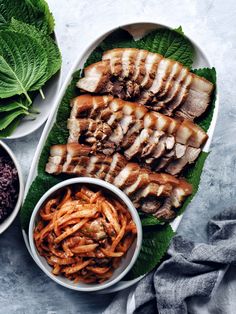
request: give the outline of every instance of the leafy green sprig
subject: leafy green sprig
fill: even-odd
[[[54,27],[54,20],[45,0],[7,0],[0,0],[0,101],[0,139],[9,136],[17,126],[23,117],[32,115],[35,111],[32,107],[33,100],[39,91],[45,99],[42,88],[45,84],[61,67],[61,57],[60,52],[54,40],[50,35],[53,31]],[[11,105],[12,96],[15,99]],[[21,99],[23,95],[26,99]],[[22,101],[24,104],[24,109],[22,106]]]

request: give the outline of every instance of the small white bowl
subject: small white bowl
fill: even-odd
[[[75,178],[64,181],[54,186],[48,191],[43,195],[37,204],[31,216],[29,227],[29,242],[33,258],[40,268],[53,280],[59,284],[67,288],[79,291],[84,291],[88,292],[97,291],[107,288],[115,284],[123,278],[130,270],[134,264],[138,257],[141,248],[142,240],[142,228],[140,219],[137,211],[128,197],[120,190],[113,185],[104,181],[98,179],[83,177]],[[127,252],[124,258],[122,259],[121,264],[114,272],[111,278],[103,283],[99,284],[95,284],[75,283],[63,276],[57,276],[51,273],[52,267],[47,263],[46,259],[39,254],[35,245],[33,235],[35,224],[38,219],[38,214],[40,209],[46,200],[53,194],[60,189],[72,184],[87,184],[96,186],[108,191],[109,192],[114,194],[118,199],[122,200],[127,207],[136,225],[137,231],[137,238]]]
[[[2,141],[0,141],[0,148],[2,148],[9,156],[12,160],[17,170],[18,174],[19,186],[19,190],[18,199],[14,209],[13,210],[9,216],[1,223],[0,224],[0,234],[2,234],[12,223],[16,217],[19,211],[23,200],[24,188],[24,182],[21,170],[21,168],[16,158],[16,157],[10,148]]]

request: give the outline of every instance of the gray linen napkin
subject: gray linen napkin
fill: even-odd
[[[168,251],[167,258],[158,269],[142,279],[136,286],[120,293],[105,311],[104,314],[123,313],[150,314],[154,313],[167,314],[204,313],[216,313],[227,314],[236,313],[236,301],[223,302],[228,298],[224,293],[230,293],[227,288],[230,284],[230,278],[225,279],[220,285],[225,284],[224,289],[218,287],[219,283],[219,274],[223,274],[228,265],[236,266],[236,210],[230,209],[214,217],[208,224],[209,244],[202,243],[196,244],[177,235],[173,239]],[[234,280],[234,288],[229,291],[236,291],[236,283]],[[213,297],[217,294],[217,298]],[[229,305],[230,302],[234,303]]]

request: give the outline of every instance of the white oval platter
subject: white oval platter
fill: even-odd
[[[88,57],[91,53],[102,41],[105,37],[118,28],[116,27],[101,35],[98,38],[79,54],[75,63],[72,67],[60,91],[54,101],[53,107],[40,139],[39,143],[34,156],[28,178],[26,185],[24,198],[25,198],[32,182],[37,175],[37,168],[39,157],[43,148],[48,135],[53,125],[56,118],[57,110],[68,86],[72,78],[72,74],[77,70],[83,68],[83,66]],[[135,38],[139,38],[150,31],[159,28],[170,28],[170,26],[147,22],[139,22],[120,26],[120,27],[125,29],[131,33]],[[194,46],[195,52],[195,57],[193,65],[193,68],[208,67],[212,66],[209,60],[205,54],[193,40],[189,38]],[[141,276],[135,279],[127,281],[122,280],[112,287],[102,290],[98,293],[110,293],[119,291],[127,288],[135,284],[145,276]],[[208,133],[209,137],[203,149],[204,152],[209,152],[211,142],[216,123],[219,104],[219,98],[217,94],[214,113],[210,128],[209,127]],[[171,224],[174,231],[176,231],[182,218],[181,214]],[[31,255],[27,233],[22,229],[25,242],[30,254]]]

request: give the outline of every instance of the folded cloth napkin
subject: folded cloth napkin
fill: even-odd
[[[104,314],[125,313],[134,313],[139,314],[146,313],[150,314],[154,313],[167,314],[204,313],[213,313],[230,314],[236,313],[236,299],[233,305],[229,306],[228,302],[222,302],[228,298],[224,293],[230,293],[226,286],[230,284],[230,278],[219,284],[222,275],[229,265],[236,266],[236,209],[229,209],[211,219],[208,224],[208,228],[209,244],[201,243],[196,244],[177,235],[173,238],[167,254],[167,259],[154,271],[145,277],[135,286],[118,294],[117,296],[105,311]],[[234,287],[236,292],[236,281],[234,276]],[[223,284],[225,285],[224,289],[218,287]],[[214,299],[218,292],[218,297]],[[214,298],[213,306],[211,303]]]

